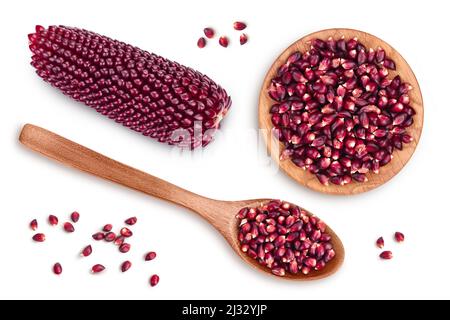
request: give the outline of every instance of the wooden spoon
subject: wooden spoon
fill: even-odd
[[[264,136],[269,152],[284,172],[299,183],[307,187],[324,193],[342,195],[356,194],[368,191],[382,185],[396,175],[406,164],[412,156],[419,141],[423,125],[424,110],[422,97],[418,82],[412,70],[403,57],[392,47],[382,40],[368,33],[351,29],[327,29],[310,34],[300,39],[287,48],[274,62],[267,74],[260,93],[259,104],[259,127],[265,132]],[[343,36],[347,39],[356,38],[368,48],[377,49],[380,45],[385,51],[387,56],[396,63],[396,71],[389,70],[389,78],[394,78],[397,74],[401,76],[403,82],[409,82],[414,89],[409,92],[410,104],[416,111],[413,125],[407,128],[408,134],[412,136],[413,142],[404,145],[401,151],[395,149],[392,161],[387,165],[381,168],[379,174],[367,173],[368,182],[363,183],[355,182],[342,186],[331,184],[327,186],[321,184],[314,175],[298,167],[291,160],[279,161],[280,153],[284,150],[284,146],[276,139],[271,134],[273,127],[269,111],[274,102],[268,94],[268,89],[280,66],[284,64],[289,56],[297,51],[304,52],[310,49],[310,44],[312,40],[317,38],[326,41],[330,36],[337,40]]]
[[[238,220],[235,216],[242,207],[257,207],[271,199],[260,199],[236,201],[222,201],[207,198],[188,191],[156,177],[118,162],[37,126],[27,124],[23,128],[19,138],[20,142],[31,149],[48,157],[80,170],[117,183],[158,198],[180,205],[193,211],[205,219],[219,231],[238,255],[248,263],[262,271],[271,274],[270,269],[261,265],[255,260],[250,258],[240,250],[240,245],[237,238]],[[296,275],[287,274],[284,278],[295,280],[311,280],[323,278],[332,274],[340,267],[344,259],[344,250],[341,240],[328,226],[326,232],[332,236],[332,244],[336,253],[335,258],[329,262],[322,271],[314,271],[307,275],[300,274]]]

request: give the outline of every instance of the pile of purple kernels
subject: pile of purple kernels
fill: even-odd
[[[273,274],[279,276],[285,276],[287,272],[294,275],[300,273],[307,275],[314,270],[318,271],[323,269],[327,263],[336,256],[331,241],[331,236],[326,233],[327,226],[324,222],[295,205],[277,200],[272,200],[256,208],[242,208],[236,216],[240,220],[238,238],[242,251],[262,265],[270,269]]]
[[[337,185],[345,185],[353,181],[362,182],[367,181],[366,174],[371,171],[378,174],[380,167],[387,165],[392,159],[394,149],[402,150],[404,144],[413,141],[406,129],[413,124],[414,109],[410,106],[410,97],[407,93],[413,88],[410,84],[402,82],[400,76],[393,77],[389,70],[396,70],[395,61],[388,58],[382,48],[367,48],[355,38],[348,40],[330,38],[326,41],[316,39],[312,40],[310,50],[304,53],[294,52],[279,69],[268,90],[269,96],[277,102],[270,109],[273,126],[273,134],[285,147],[280,156],[280,160],[290,159],[298,166],[314,174],[322,184],[326,185],[330,182]]]

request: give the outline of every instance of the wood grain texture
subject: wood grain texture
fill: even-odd
[[[414,73],[405,60],[394,48],[382,40],[370,34],[361,31],[349,29],[327,29],[310,34],[295,42],[282,53],[272,65],[265,78],[259,97],[259,126],[263,131],[268,150],[273,158],[284,172],[299,183],[311,189],[328,194],[343,195],[357,194],[371,190],[383,184],[395,176],[406,164],[412,156],[420,139],[423,123],[424,114],[423,101],[419,85]],[[274,102],[268,94],[268,89],[271,82],[280,66],[285,63],[288,57],[296,51],[304,52],[310,49],[310,41],[316,38],[327,40],[330,36],[337,40],[343,36],[347,39],[355,37],[368,48],[376,48],[380,45],[386,52],[386,56],[395,61],[397,67],[397,71],[390,70],[388,78],[392,78],[399,74],[404,82],[409,82],[414,88],[409,93],[411,101],[410,105],[415,109],[414,123],[407,130],[414,140],[410,143],[405,144],[402,151],[395,149],[392,160],[388,165],[381,167],[379,175],[372,173],[367,174],[368,181],[364,183],[353,182],[344,186],[339,186],[331,184],[328,186],[322,185],[314,175],[298,167],[291,160],[280,161],[279,156],[284,147],[278,140],[272,137],[271,132],[273,127],[269,111]]]
[[[28,124],[23,128],[19,138],[20,142],[34,151],[66,165],[102,178],[158,198],[169,201],[189,209],[198,214],[214,226],[224,237],[237,254],[248,263],[259,270],[272,275],[269,269],[262,266],[242,252],[237,238],[238,222],[235,216],[242,207],[258,207],[270,199],[259,199],[235,201],[222,201],[207,198],[191,192],[151,175],[116,161],[40,127]],[[323,278],[336,272],[343,262],[345,254],[343,245],[339,238],[332,229],[328,227],[327,231],[332,237],[332,243],[336,252],[336,256],[322,271],[314,272],[307,276],[301,275],[296,276],[288,275],[282,279],[303,280],[311,280]]]

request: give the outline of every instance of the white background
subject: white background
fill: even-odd
[[[160,299],[172,298],[255,299],[374,298],[450,298],[450,255],[448,249],[448,229],[450,214],[448,207],[449,151],[449,65],[447,56],[450,49],[447,32],[450,28],[447,2],[360,1],[91,1],[70,2],[39,0],[26,3],[19,1],[0,2],[0,88],[1,94],[0,141],[1,165],[0,188],[0,298],[117,298]],[[392,181],[377,189],[358,196],[339,197],[320,194],[300,186],[274,167],[272,162],[256,151],[264,149],[256,139],[258,95],[265,73],[277,55],[295,40],[311,32],[330,27],[349,27],[367,31],[387,41],[401,53],[413,68],[421,86],[425,105],[425,123],[421,141],[411,161]],[[132,44],[201,70],[226,88],[233,99],[233,106],[223,124],[222,135],[201,153],[181,153],[122,127],[64,96],[37,77],[31,67],[27,39],[35,24],[61,24],[86,28]],[[307,283],[283,281],[254,271],[239,259],[217,232],[200,218],[183,209],[62,166],[29,151],[17,142],[19,130],[26,122],[42,126],[121,161],[206,196],[228,200],[265,197],[282,198],[297,203],[320,216],[332,226],[346,245],[346,263],[336,275],[320,281]],[[139,217],[129,257],[135,264],[127,274],[121,274],[117,269],[124,257],[111,245],[95,243],[95,254],[86,260],[76,257],[80,248],[90,242],[90,235],[106,222],[118,225],[132,214]],[[74,234],[69,235],[46,225],[45,219],[51,212],[64,221],[73,210],[81,211],[81,219]],[[230,48],[218,47],[217,38],[201,51],[195,43],[206,25],[231,38]],[[38,218],[49,239],[43,244],[32,243],[28,223],[32,218]],[[380,261],[373,241],[382,234],[396,257],[390,261]],[[245,20],[248,24],[249,44],[241,47],[237,44],[239,33],[231,29],[234,20]],[[103,263],[109,268],[103,275],[91,276],[88,271],[92,263]],[[148,263],[142,262],[142,254],[150,249],[158,251],[158,259]],[[51,273],[51,265],[57,261],[63,263],[64,273],[59,278]],[[405,244],[393,244],[392,235],[398,229],[406,234]],[[162,279],[157,287],[149,288],[148,277],[157,272]]]

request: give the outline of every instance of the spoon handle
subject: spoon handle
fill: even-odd
[[[214,207],[216,200],[206,198],[181,188],[163,180],[141,171],[116,161],[47,130],[27,123],[23,128],[19,138],[20,142],[31,149],[48,157],[58,161],[66,165],[102,178],[142,192],[149,195],[177,204],[192,210],[203,216],[208,220],[214,219],[214,210],[206,210],[204,209]]]

